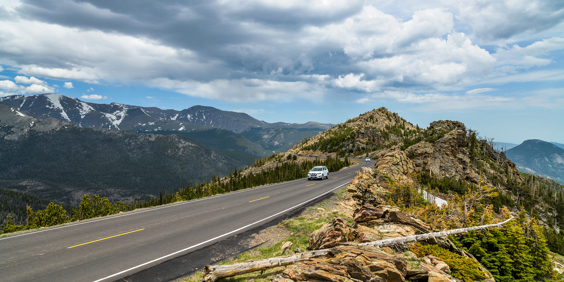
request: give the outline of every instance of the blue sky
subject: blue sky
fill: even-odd
[[[425,127],[434,120],[447,119],[462,121],[470,128],[495,141],[516,143],[535,138],[564,144],[564,1],[514,1],[510,0],[422,1],[361,0],[339,1],[256,0],[174,1],[102,1],[50,0],[34,1],[0,0],[0,96],[37,94],[54,92],[97,103],[120,103],[180,110],[195,105],[205,105],[227,110],[245,112],[263,121],[340,123],[367,111],[384,106],[413,123]]]

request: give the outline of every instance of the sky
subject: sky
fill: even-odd
[[[528,138],[564,143],[564,0],[429,0],[381,1],[335,0],[301,1],[295,0],[209,0],[205,1],[107,0],[0,0],[0,96],[57,93],[96,103],[118,103],[181,110],[196,105],[211,106],[223,110],[244,112],[263,121],[302,123],[312,121],[337,124],[376,108],[385,107],[414,124],[425,127],[435,120],[459,120],[482,136],[501,142],[520,143]]]

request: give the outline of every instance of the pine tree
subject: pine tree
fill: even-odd
[[[534,277],[536,281],[543,281],[547,279],[554,278],[552,267],[552,263],[549,257],[550,251],[547,245],[541,226],[538,225],[536,219],[532,218],[529,224],[530,235],[529,240],[530,238],[530,255],[532,260],[534,272]]]

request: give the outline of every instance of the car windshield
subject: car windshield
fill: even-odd
[[[322,168],[318,167],[316,167],[311,170],[313,171],[322,171]]]

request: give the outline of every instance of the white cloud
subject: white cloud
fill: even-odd
[[[47,82],[41,80],[34,77],[28,77],[30,78],[23,76],[16,76],[14,80],[15,80],[16,83],[25,84],[34,84],[43,85],[47,85]]]
[[[71,83],[73,82],[64,82],[64,83],[63,87],[69,89],[70,89],[74,88],[73,84]]]
[[[1,73],[4,69],[3,70],[2,66],[0,66],[0,71]]]
[[[53,93],[54,91],[54,89],[53,88],[46,85],[37,84],[33,84],[25,88],[25,93],[31,93],[35,94],[42,93]]]
[[[180,93],[196,97],[239,102],[248,101],[257,101],[272,100],[289,101],[296,97],[309,100],[318,101],[324,95],[324,91],[320,86],[300,81],[292,82],[287,82],[271,80],[251,79],[228,80],[222,79],[203,83],[195,81],[178,81],[162,78],[152,80],[151,85],[162,88],[168,89],[172,89]]]
[[[12,81],[8,80],[4,80],[0,81],[0,89],[10,91],[17,91],[21,89],[21,86],[19,86]]]
[[[81,98],[91,100],[98,100],[105,99],[109,98],[107,96],[103,96],[96,94],[92,94],[88,95],[84,94],[81,97]]]
[[[397,82],[415,83],[435,87],[439,85],[451,85],[469,81],[476,77],[481,77],[491,69],[495,64],[495,60],[488,52],[473,44],[464,34],[458,33],[453,33],[448,35],[446,39],[432,38],[420,41],[412,47],[410,52],[360,62],[356,65],[368,74],[385,78],[390,81]]]
[[[87,88],[87,92],[89,92],[94,91],[94,90],[91,86],[88,90]]]
[[[358,75],[351,73],[344,76],[339,76],[337,79],[333,80],[333,85],[342,88],[355,89],[367,92],[371,92],[379,90],[379,85],[383,82],[379,81],[373,81],[361,80],[366,75],[362,73]]]
[[[490,88],[476,88],[478,89],[473,89],[466,92],[466,94],[471,95],[480,93],[489,92],[497,90],[498,89]]]

